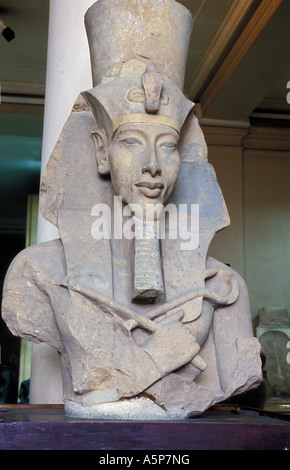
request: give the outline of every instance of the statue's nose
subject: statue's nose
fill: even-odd
[[[156,176],[157,175],[161,176],[162,172],[162,171],[157,162],[154,162],[142,168],[142,172],[143,174],[148,173],[150,173],[152,177]]]
[[[156,156],[155,148],[153,148],[151,147],[147,155],[150,156],[146,163],[143,167],[142,169],[142,173],[144,174],[146,173],[150,173],[152,177],[159,175],[159,177],[162,173],[162,171],[159,164],[157,159]]]

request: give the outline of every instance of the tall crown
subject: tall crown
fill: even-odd
[[[85,14],[85,24],[90,48],[93,82],[94,87],[100,83],[106,74],[113,74],[122,65],[134,58],[145,64],[153,64],[155,69],[166,78],[172,80],[179,88],[183,88],[185,70],[189,41],[193,26],[193,19],[191,14],[185,7],[173,0],[98,0]]]
[[[184,80],[188,46],[193,24],[192,16],[186,8],[173,0],[98,0],[86,13],[85,22],[90,48],[93,82],[94,88],[85,92],[84,96],[90,104],[97,120],[101,119],[109,140],[120,126],[129,123],[156,123],[169,126],[179,132],[188,114],[193,107],[193,103],[186,99],[182,91]]]

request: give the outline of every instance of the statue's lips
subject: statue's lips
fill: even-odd
[[[164,185],[162,183],[158,182],[153,182],[143,181],[141,182],[136,184],[135,186],[139,189],[140,193],[144,195],[144,196],[152,199],[156,198],[160,196],[163,189],[164,189]]]
[[[153,190],[156,189],[163,189],[164,187],[165,186],[161,183],[157,182],[153,183],[149,182],[141,182],[136,184],[137,187],[146,188]]]

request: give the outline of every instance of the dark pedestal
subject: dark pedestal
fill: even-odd
[[[209,410],[200,417],[185,421],[155,422],[103,421],[71,419],[65,416],[63,406],[42,406],[10,405],[0,407],[0,450],[7,450],[141,450],[178,451],[203,450],[279,450],[290,449],[290,416],[267,413],[233,407],[217,407]]]

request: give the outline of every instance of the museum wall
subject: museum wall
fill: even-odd
[[[228,264],[242,275],[247,283],[250,296],[251,308],[253,319],[260,309],[269,306],[284,306],[290,312],[290,291],[289,287],[290,273],[290,192],[289,178],[290,170],[290,134],[289,129],[280,128],[254,127],[242,129],[203,126],[203,130],[208,144],[209,162],[213,165],[226,202],[231,220],[231,225],[216,235],[210,247],[210,254]]]

